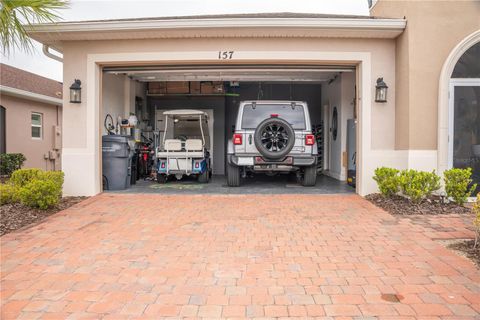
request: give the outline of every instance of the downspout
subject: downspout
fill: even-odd
[[[50,52],[50,46],[45,44],[43,44],[42,49],[42,53],[43,51],[44,55],[59,62],[63,63],[63,58],[54,54]],[[59,122],[59,107],[57,104],[56,109],[56,128],[58,128]],[[51,159],[50,161],[54,171],[56,168],[56,161],[55,159]],[[56,132],[54,132],[54,138],[53,145],[54,143],[52,150],[55,150],[55,138]],[[46,160],[46,166],[48,166],[48,162],[49,160]],[[48,170],[48,169],[49,168],[45,169]]]
[[[44,44],[42,48],[43,54],[50,58],[63,63],[63,58],[51,53],[49,50],[50,50],[50,46],[45,44]]]

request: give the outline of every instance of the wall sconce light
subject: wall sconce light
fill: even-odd
[[[81,82],[79,79],[75,79],[71,86],[70,87],[70,103],[81,103]]]
[[[380,102],[382,103],[387,102],[387,93],[388,87],[384,81],[383,82],[383,78],[378,78],[376,82],[375,101],[376,102]]]

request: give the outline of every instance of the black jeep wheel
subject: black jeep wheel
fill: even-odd
[[[317,175],[317,169],[316,165],[312,165],[312,166],[305,167],[303,171],[303,175],[301,180],[301,184],[304,186],[309,187],[314,186],[316,185]]]
[[[283,119],[279,118],[268,118],[260,123],[255,131],[254,138],[255,145],[258,151],[266,158],[275,160],[284,158],[292,149],[295,143],[295,134],[291,125]]]
[[[227,166],[227,185],[230,187],[236,187],[240,186],[240,168],[237,166],[233,164],[228,163]]]

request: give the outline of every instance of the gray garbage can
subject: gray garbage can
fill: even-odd
[[[126,189],[130,186],[131,164],[131,155],[129,143],[130,136],[114,135],[106,135],[102,137],[102,166],[104,190],[121,190]]]

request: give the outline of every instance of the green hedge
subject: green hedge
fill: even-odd
[[[420,171],[409,169],[411,170],[403,170],[400,174],[399,178],[399,182],[400,188],[403,194],[409,198],[413,202],[419,202],[425,198],[431,195],[435,191],[439,190],[441,186],[440,183],[440,177],[434,173],[436,171],[430,172]]]
[[[472,172],[471,168],[462,169],[454,168],[444,172],[445,191],[448,198],[452,198],[455,203],[459,204],[463,204],[467,199],[476,189],[477,185],[475,184],[471,185],[473,180],[471,178]],[[469,188],[470,185],[472,186]]]
[[[380,191],[383,195],[389,197],[395,195],[399,190],[399,170],[392,168],[383,167],[375,169],[375,174],[373,178],[377,183]]]
[[[19,202],[28,206],[42,209],[46,209],[57,205],[62,195],[62,189],[64,178],[63,172],[59,171],[50,171],[46,172],[39,169],[21,169],[13,172],[11,177],[8,183],[0,185],[1,196],[0,197],[0,204]]]
[[[12,153],[8,154],[0,154],[0,175],[5,175],[9,176],[16,170],[20,169],[26,159],[24,155],[20,153]]]

